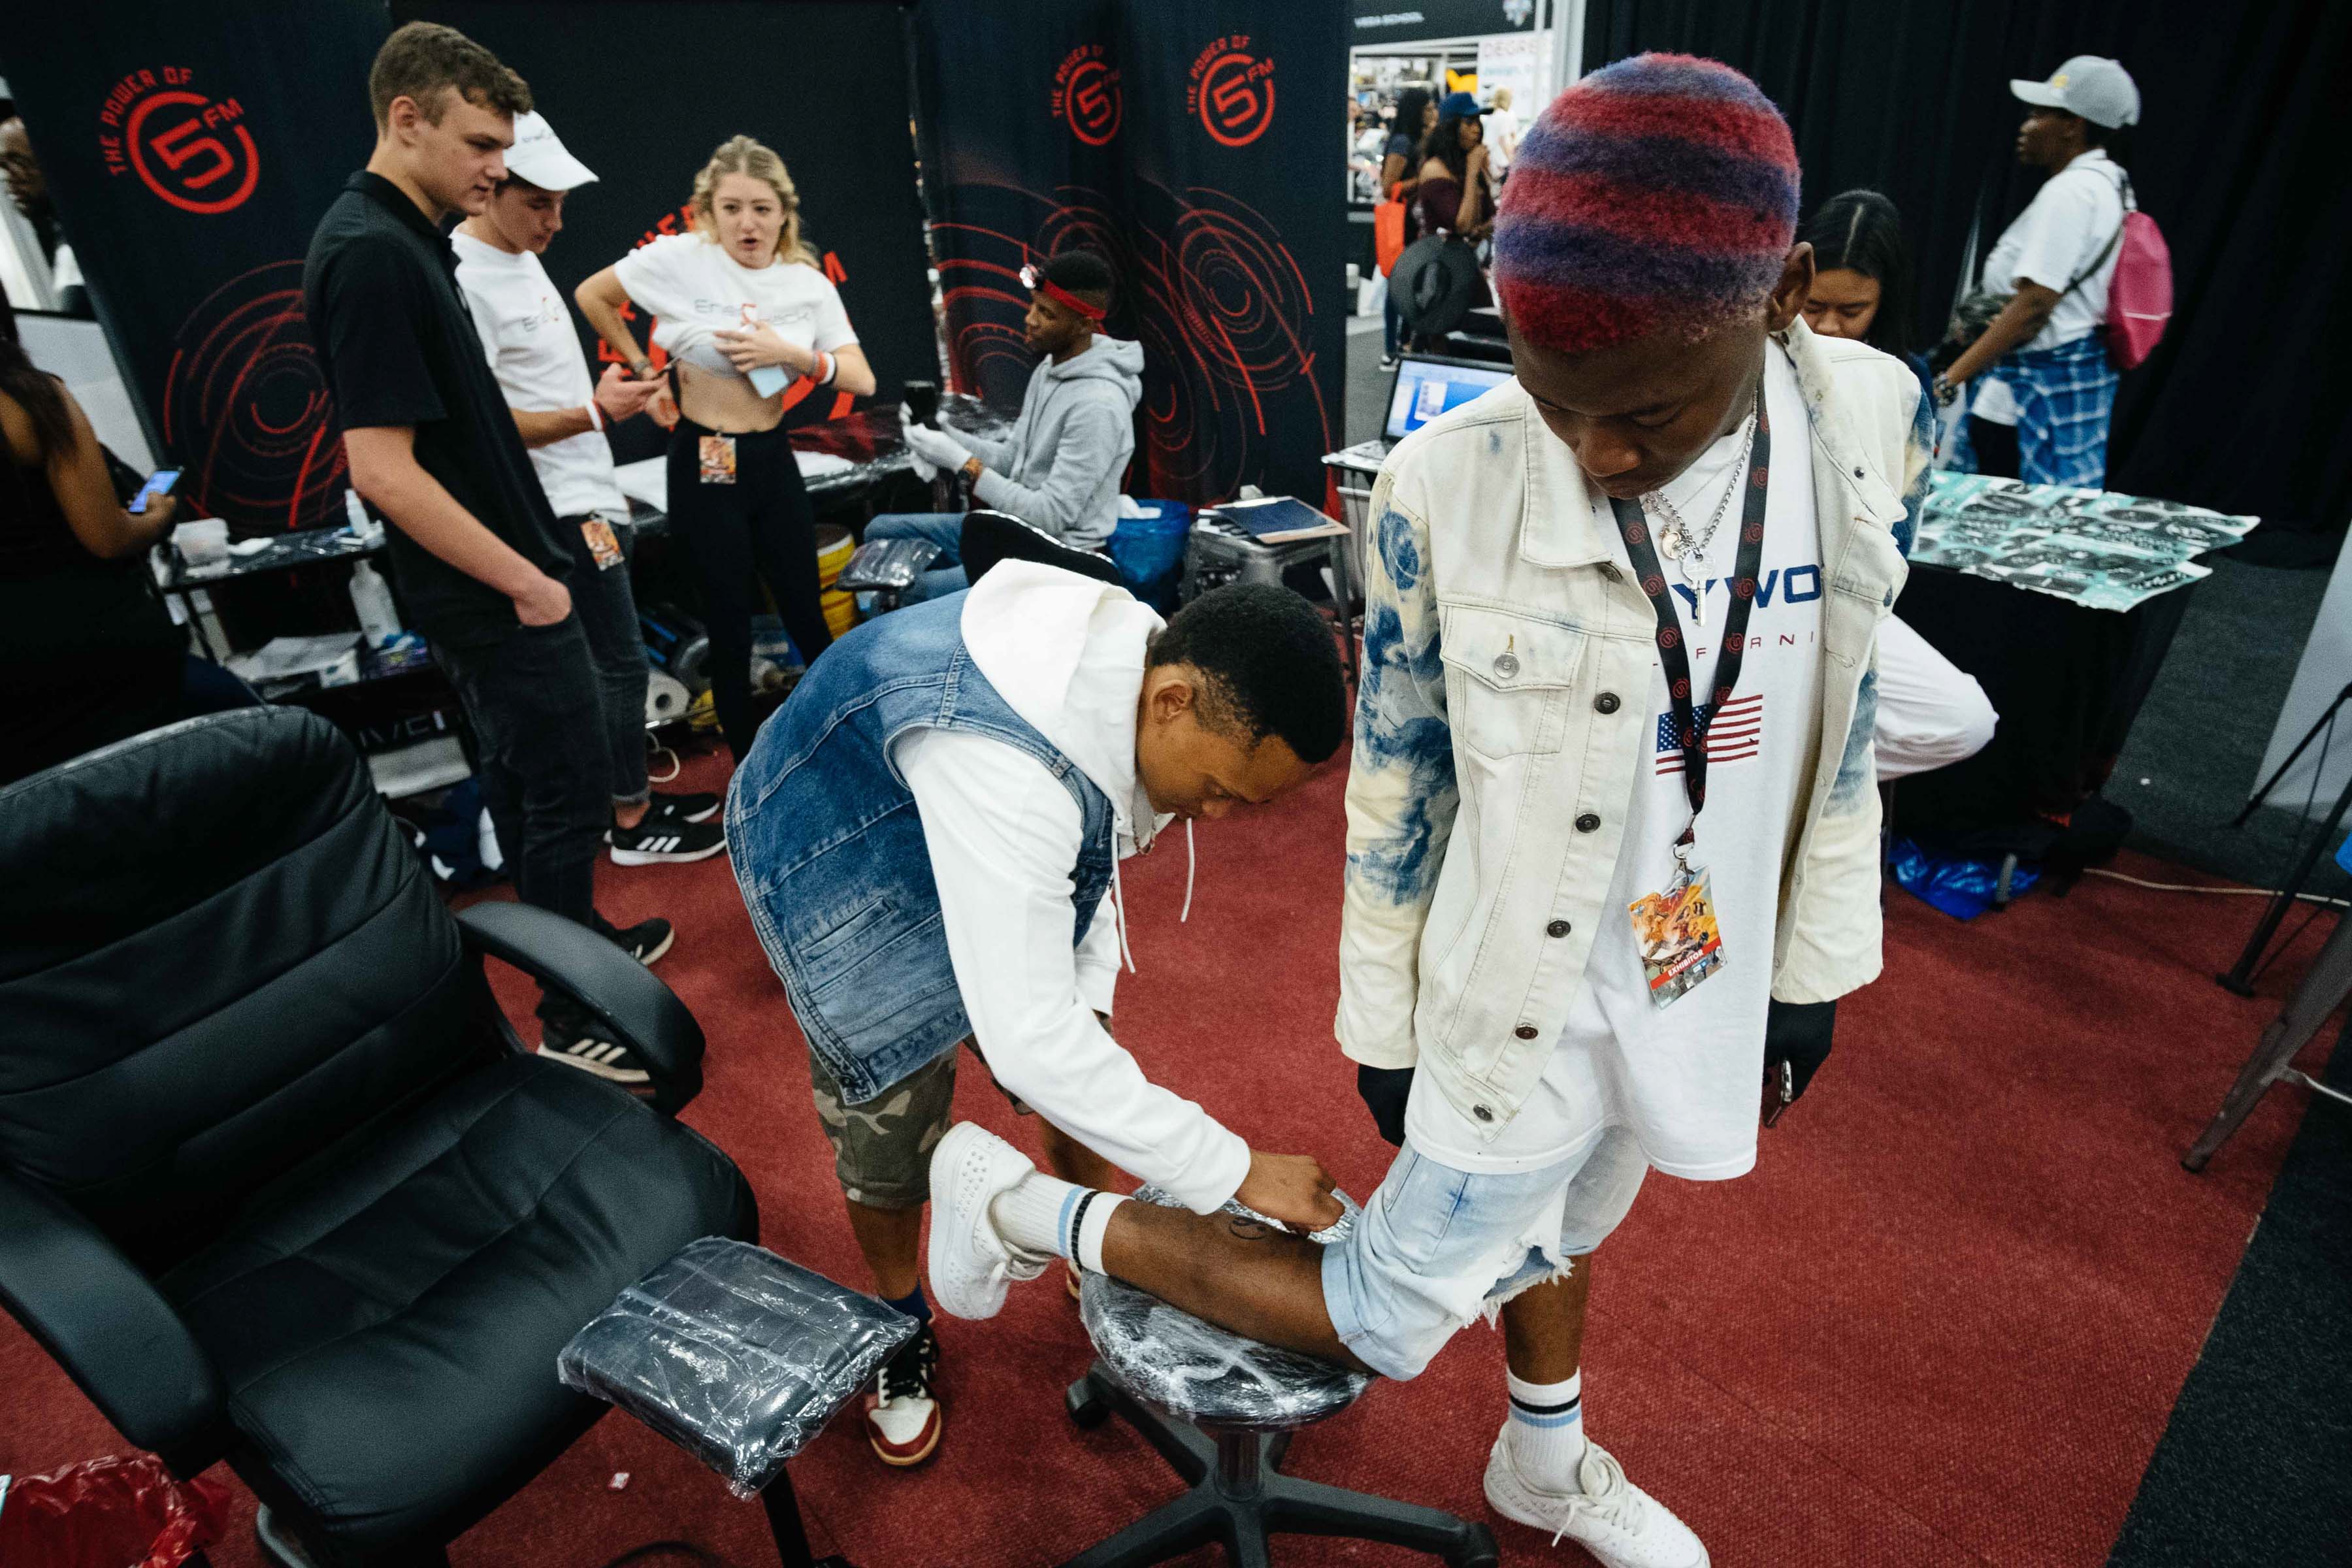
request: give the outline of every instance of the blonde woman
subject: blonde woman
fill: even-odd
[[[581,283],[574,297],[586,318],[643,378],[656,374],[620,313],[631,302],[656,317],[653,342],[668,353],[680,416],[672,429],[668,457],[668,516],[699,581],[708,623],[714,702],[728,745],[739,763],[750,751],[760,721],[750,695],[751,618],[764,578],[796,648],[812,663],[831,641],[823,614],[810,505],[782,421],[786,396],[802,381],[814,383],[803,395],[872,395],[876,383],[838,296],[802,237],[797,191],[776,153],[746,135],[719,146],[693,185],[694,232],[656,239]]]

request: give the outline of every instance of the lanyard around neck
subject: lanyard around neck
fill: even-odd
[[[1761,558],[1770,451],[1770,430],[1759,376],[1754,418],[1757,426],[1748,469],[1737,558],[1728,587],[1729,596],[1711,701],[1703,711],[1694,707],[1688,651],[1645,516],[1638,501],[1612,498],[1612,509],[1640,585],[1653,605],[1657,623],[1656,640],[1666,676],[1676,735],[1684,758],[1682,774],[1693,817],[1677,842],[1678,851],[1691,845],[1706,796],[1706,732],[1733,693],[1745,658],[1747,627],[1755,599]],[[1739,483],[1743,476],[1734,473],[1729,482]]]

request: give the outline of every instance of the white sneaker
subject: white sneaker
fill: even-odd
[[[1037,1279],[1052,1259],[1019,1250],[1003,1237],[990,1211],[992,1199],[1034,1172],[1034,1163],[1020,1151],[976,1124],[961,1121],[951,1128],[932,1151],[930,1171],[931,1212],[928,1258],[932,1297],[939,1308],[958,1317],[975,1320],[993,1317],[1001,1310],[1011,1281]]]
[[[1485,1476],[1485,1493],[1492,1508],[1507,1519],[1552,1532],[1555,1545],[1564,1536],[1575,1540],[1608,1568],[1708,1568],[1709,1556],[1699,1539],[1665,1508],[1627,1480],[1615,1458],[1589,1439],[1578,1471],[1584,1491],[1566,1496],[1538,1490],[1522,1478],[1512,1460],[1505,1436],[1497,1435]]]

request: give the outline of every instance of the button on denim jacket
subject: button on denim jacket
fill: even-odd
[[[961,594],[906,608],[861,626],[831,647],[762,731],[730,786],[726,820],[732,866],[756,932],[811,1046],[852,1103],[866,1101],[950,1050],[971,1033],[947,947],[940,905],[915,799],[889,757],[892,742],[909,730],[927,727],[982,732],[1034,755],[1070,793],[1081,810],[1082,840],[1074,877],[1074,947],[1085,934],[1111,879],[1116,838],[1112,803],[1076,765],[1013,710],[973,663],[961,634]]]
[[[1364,661],[1347,801],[1348,837],[1337,1036],[1347,1057],[1379,1068],[1417,1065],[1491,1138],[1517,1114],[1539,1078],[1581,984],[1647,746],[1655,616],[1625,563],[1622,538],[1595,514],[1577,461],[1516,382],[1423,427],[1391,453],[1370,501]],[[1873,761],[1875,637],[1907,571],[1895,539],[1908,536],[1928,465],[1914,423],[1920,386],[1908,366],[1862,344],[1813,334],[1799,321],[1777,340],[1790,354],[1810,419],[1809,441],[1776,443],[1776,455],[1810,453],[1823,557],[1823,678],[1810,780],[1790,826],[1772,950],[1772,995],[1787,1003],[1833,1000],[1880,972],[1879,810]]]

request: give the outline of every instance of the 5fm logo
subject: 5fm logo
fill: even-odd
[[[207,215],[230,211],[249,198],[257,183],[258,155],[240,103],[234,97],[216,100],[189,87],[194,73],[183,66],[128,72],[109,90],[100,115],[101,157],[110,174],[134,174],[156,196],[186,212]]]
[[[1261,136],[1270,123],[1275,106],[1274,61],[1250,53],[1248,35],[1236,35],[1217,39],[1202,51],[1191,68],[1187,100],[1188,112],[1197,115],[1208,134],[1219,143],[1232,147],[1244,146]]]
[[[1051,114],[1065,121],[1074,136],[1086,144],[1100,146],[1108,142],[1119,128],[1123,107],[1119,72],[1107,63],[1103,46],[1088,43],[1071,51],[1055,69],[1051,98]]]

